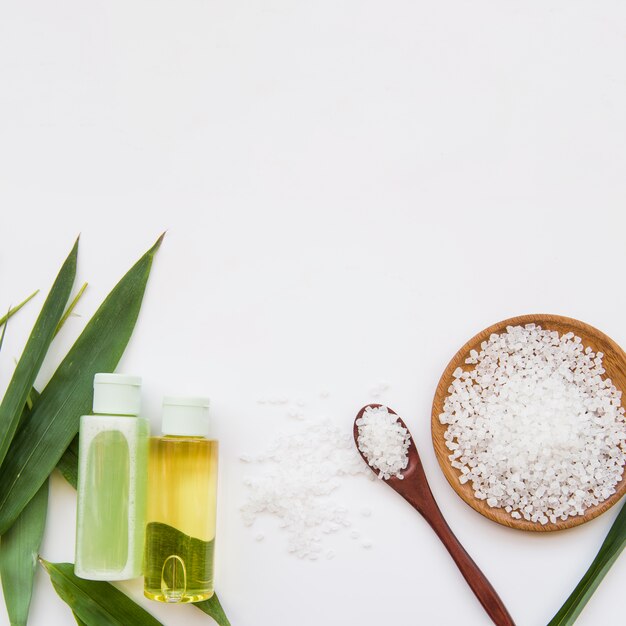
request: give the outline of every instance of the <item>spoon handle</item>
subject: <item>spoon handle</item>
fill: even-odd
[[[432,503],[426,512],[422,506],[420,511],[442,542],[457,565],[461,573],[487,613],[497,626],[515,626],[514,622],[497,593],[485,576],[460,543],[448,525],[433,498]]]

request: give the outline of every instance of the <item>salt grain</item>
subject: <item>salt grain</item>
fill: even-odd
[[[255,473],[244,478],[244,484],[249,487],[247,500],[240,510],[245,524],[250,527],[261,514],[267,513],[279,518],[279,526],[287,532],[289,552],[303,559],[316,560],[323,548],[322,537],[350,527],[349,511],[332,496],[343,479],[356,475],[371,474],[364,465],[355,448],[351,435],[327,420],[309,420],[295,423],[301,425],[298,431],[279,436],[263,454],[247,457]]]
[[[385,406],[379,407],[367,407],[362,416],[355,421],[358,428],[357,444],[359,448],[366,458],[370,466],[379,471],[378,477],[386,480],[393,476],[402,479],[401,471],[408,466],[408,450],[410,443],[410,433],[404,428],[396,415],[388,412]]]
[[[489,507],[503,507],[513,518],[544,524],[583,514],[586,509],[609,498],[623,474],[626,457],[626,422],[621,404],[621,393],[604,374],[603,354],[583,346],[580,338],[571,333],[563,335],[534,325],[507,327],[505,334],[495,334],[481,344],[481,351],[471,350],[464,363],[476,366],[469,371],[455,370],[440,420],[447,428],[445,438],[452,466],[460,471],[459,482],[470,482],[477,498],[487,501]]]

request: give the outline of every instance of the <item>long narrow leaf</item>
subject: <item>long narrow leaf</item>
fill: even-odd
[[[194,606],[213,618],[220,626],[231,626],[230,622],[227,617],[219,601],[217,594],[214,594],[210,599],[205,601],[193,604]]]
[[[68,447],[59,461],[57,467],[66,479],[76,490],[77,486],[78,450],[78,435],[76,435]],[[61,320],[57,329],[57,334],[64,324],[72,313],[79,301],[88,285],[89,284],[85,282],[80,289],[68,307]]]
[[[48,481],[46,480],[18,517],[10,529],[3,535],[0,553],[0,574],[7,611],[9,615],[11,626],[26,626],[32,593],[34,576],[37,562],[37,558],[44,530],[48,501]]]
[[[26,626],[31,599],[38,552],[46,523],[49,482],[47,479],[38,492],[22,511],[7,533],[3,536],[0,545],[0,573],[7,610],[12,626]],[[20,424],[30,417],[34,403],[41,396],[33,386],[28,396],[20,418]],[[79,301],[87,285],[85,283],[67,308],[55,331],[56,336]]]
[[[57,464],[57,467],[63,476],[75,489],[77,488],[78,468],[78,460],[79,440],[77,435],[72,441]]]
[[[51,563],[41,559],[42,564],[50,576],[51,581],[57,593],[69,606],[80,621],[91,626],[163,626],[159,621],[111,584],[106,582],[81,579],[74,575],[72,563]]]
[[[8,319],[18,312],[19,310],[39,293],[39,290],[37,290],[31,294],[23,301],[15,307],[9,309],[8,313],[4,316],[0,318],[0,326],[4,325]]]
[[[587,571],[577,586],[561,608],[547,626],[571,626],[575,621],[610,568],[617,559],[626,545],[626,503],[621,509],[617,517],[605,539],[597,555]]]
[[[11,528],[2,538],[0,545],[0,577],[11,626],[25,626],[27,620],[31,599],[38,552],[43,534],[47,512],[48,482],[47,480],[34,497],[24,509]],[[34,387],[30,393],[20,419],[20,423],[30,416],[32,404],[39,396]]]
[[[15,433],[22,410],[54,335],[67,303],[75,277],[77,260],[78,239],[62,267],[45,302],[24,349],[0,406],[0,464],[4,460]],[[31,494],[31,498],[43,482],[43,479]]]
[[[73,613],[74,617],[78,625],[79,626],[89,626],[84,622],[82,621],[74,611]]]
[[[28,396],[26,404],[22,412],[19,423],[20,425],[30,418],[34,404],[40,396],[39,392],[33,387],[30,392]]]
[[[88,285],[86,281],[81,287],[77,293],[68,306],[60,320],[55,331],[55,336],[56,336],[72,313],[77,305]]]
[[[138,316],[154,256],[162,241],[162,235],[157,241],[114,287],[59,366],[34,407],[32,415],[17,432],[0,472],[2,476],[0,483],[0,535],[8,529],[51,472],[78,431],[80,416],[91,411],[94,375],[99,372],[112,372],[116,367],[130,338]]]

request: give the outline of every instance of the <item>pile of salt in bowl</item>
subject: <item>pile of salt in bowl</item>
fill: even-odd
[[[622,477],[626,458],[626,422],[621,404],[621,393],[608,377],[604,377],[603,354],[582,345],[582,340],[571,332],[563,335],[534,325],[507,327],[505,333],[493,335],[481,344],[481,351],[472,350],[465,362],[471,369],[456,368],[439,420],[449,426],[444,434],[452,466],[460,471],[459,479],[462,484],[470,482],[476,498],[486,501],[490,507],[501,507],[514,518],[544,524],[583,514],[587,508],[597,505],[611,496]]]

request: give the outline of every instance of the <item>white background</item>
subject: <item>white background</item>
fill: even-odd
[[[490,623],[441,545],[422,519],[385,485],[364,481],[349,497],[367,503],[374,515],[360,523],[374,545],[366,551],[346,535],[335,537],[336,558],[309,564],[290,557],[275,520],[264,520],[265,542],[242,525],[238,510],[245,497],[239,454],[258,450],[289,422],[284,408],[257,404],[259,396],[275,394],[306,399],[309,415],[324,413],[347,429],[375,383],[385,379],[392,385],[384,400],[404,416],[416,439],[433,490],[450,525],[496,587],[519,626],[544,625],[564,601],[597,552],[617,509],[578,529],[542,536],[506,529],[480,517],[454,494],[438,468],[430,440],[430,406],[438,377],[457,348],[479,330],[505,317],[534,312],[565,314],[593,324],[626,346],[626,292],[623,287],[626,178],[626,6],[622,1],[396,0],[183,0],[176,2],[136,0],[3,0],[0,9],[0,310],[39,287],[45,292],[80,231],[79,280],[91,282],[78,312],[54,345],[38,384],[45,382],[108,290],[165,228],[169,231],[156,260],[140,320],[119,370],[143,375],[146,411],[157,428],[162,394],[205,393],[212,397],[215,431],[222,442],[217,587],[234,626],[341,626],[481,625]],[[74,491],[55,475],[42,554],[51,561],[73,561]],[[580,626],[615,625],[623,618],[624,558],[612,569],[579,619]],[[0,361],[2,385],[6,383],[43,299],[43,293],[10,323]],[[34,626],[73,624],[71,614],[39,571],[30,623]],[[167,607],[142,603],[168,626],[209,624],[211,620],[192,607]],[[140,582],[124,586],[140,599]],[[0,605],[0,625],[9,623]]]

